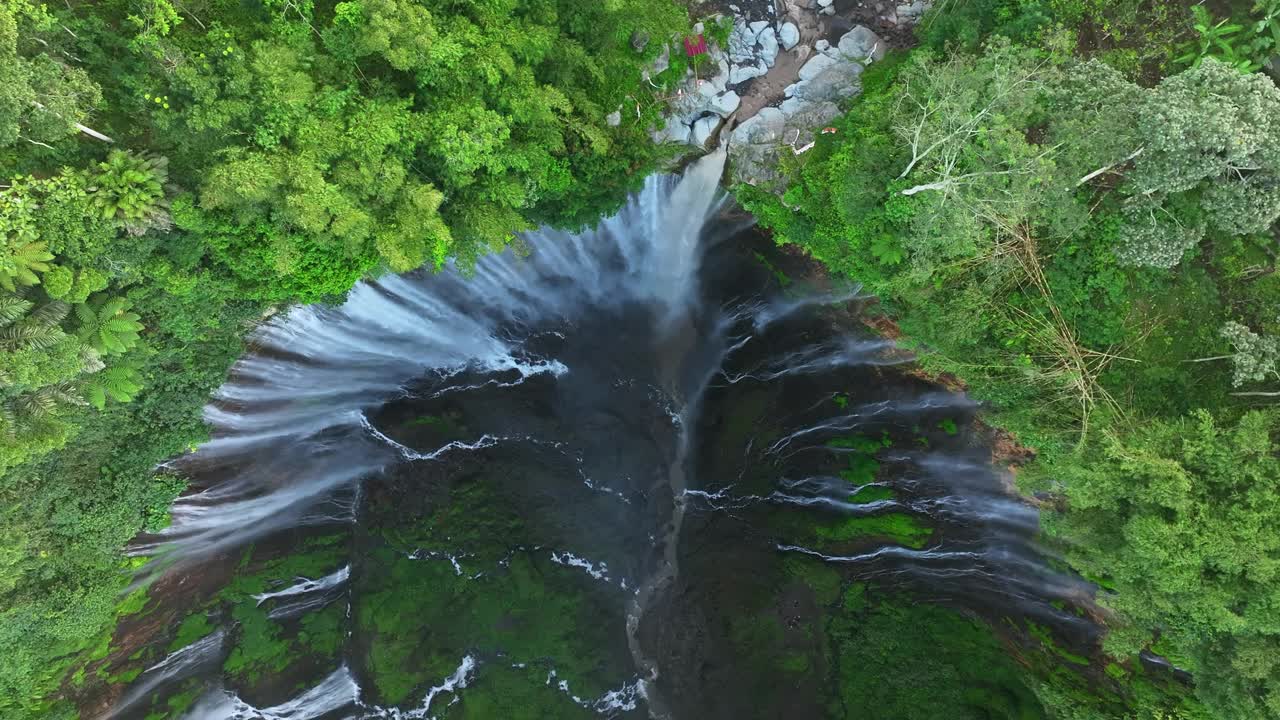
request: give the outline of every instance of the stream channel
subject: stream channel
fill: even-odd
[[[264,324],[205,412],[214,439],[171,465],[192,480],[165,533],[139,539],[132,552],[154,558],[139,582],[148,584],[153,607],[119,632],[135,670],[96,703],[99,717],[321,720],[329,718],[1026,718],[1042,716],[1016,652],[1016,626],[1091,645],[1097,629],[1075,607],[1088,589],[1042,557],[1036,510],[1008,492],[1006,472],[992,467],[974,401],[908,373],[911,356],[857,322],[869,300],[852,287],[818,289],[786,276],[788,261],[719,190],[724,153],[702,157],[680,177],[653,176],[620,213],[587,233],[535,232],[467,271],[419,272],[361,283],[341,306],[301,306]]]

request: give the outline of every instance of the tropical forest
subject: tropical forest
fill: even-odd
[[[1280,0],[0,0],[0,718],[68,720],[408,720],[1280,720]]]

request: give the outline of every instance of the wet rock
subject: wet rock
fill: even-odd
[[[786,22],[778,29],[778,37],[783,49],[790,50],[798,44],[800,39],[800,34],[796,25],[791,22]]]
[[[722,122],[721,118],[717,116],[706,116],[695,122],[692,128],[692,134],[691,139],[693,144],[697,146],[704,147],[709,139]]]

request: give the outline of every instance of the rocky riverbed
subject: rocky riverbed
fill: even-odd
[[[805,153],[825,126],[841,113],[841,105],[861,92],[861,74],[868,65],[882,59],[889,50],[913,44],[912,30],[929,6],[921,1],[908,4],[830,0],[768,0],[724,4],[720,11],[693,28],[707,36],[722,23],[731,28],[723,45],[712,37],[704,60],[686,70],[684,79],[673,94],[663,127],[652,130],[655,142],[685,144],[700,148],[728,139],[730,180],[778,190],[780,156]],[[686,52],[678,41],[671,42],[648,72],[654,76],[668,70],[671,52]]]

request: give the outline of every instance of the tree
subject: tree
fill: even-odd
[[[1084,181],[1094,180],[1106,172],[1130,164],[1120,189],[1127,198],[1117,256],[1129,265],[1164,268],[1172,267],[1209,232],[1236,235],[1266,231],[1280,216],[1280,91],[1266,75],[1241,73],[1217,59],[1207,58],[1196,67],[1163,80],[1156,88],[1142,89],[1123,79],[1116,71],[1096,61],[1074,67],[1063,90],[1055,93],[1055,109],[1061,113],[1056,123],[1071,132],[1060,134],[1086,157],[1097,157],[1097,149],[1081,139],[1102,136],[1110,155],[1099,170],[1084,176]],[[1085,134],[1083,120],[1105,118],[1093,132]]]
[[[1246,326],[1236,322],[1228,322],[1220,330],[1220,335],[1232,345],[1233,353],[1230,357],[1233,369],[1232,385],[1236,387],[1252,382],[1261,382],[1271,378],[1280,380],[1280,338],[1273,336],[1256,334]]]
[[[70,65],[58,56],[44,50],[51,44],[40,36],[52,33],[57,24],[42,4],[34,4],[26,0],[1,0],[0,5],[0,148],[21,140],[43,146],[85,128],[81,123],[100,100],[100,91],[85,71]]]
[[[1197,675],[1197,690],[1219,717],[1231,720],[1272,717],[1280,713],[1280,559],[1280,537],[1272,531],[1280,521],[1280,463],[1277,459],[1280,411],[1250,411],[1231,427],[1220,424],[1203,410],[1184,419],[1144,423],[1125,436],[1112,436],[1093,458],[1060,468],[1071,508],[1061,527],[1076,541],[1073,564],[1115,589],[1099,599],[1121,613],[1124,622],[1107,637],[1106,647],[1117,656],[1127,656],[1152,642],[1152,630],[1159,630],[1162,643]]]

